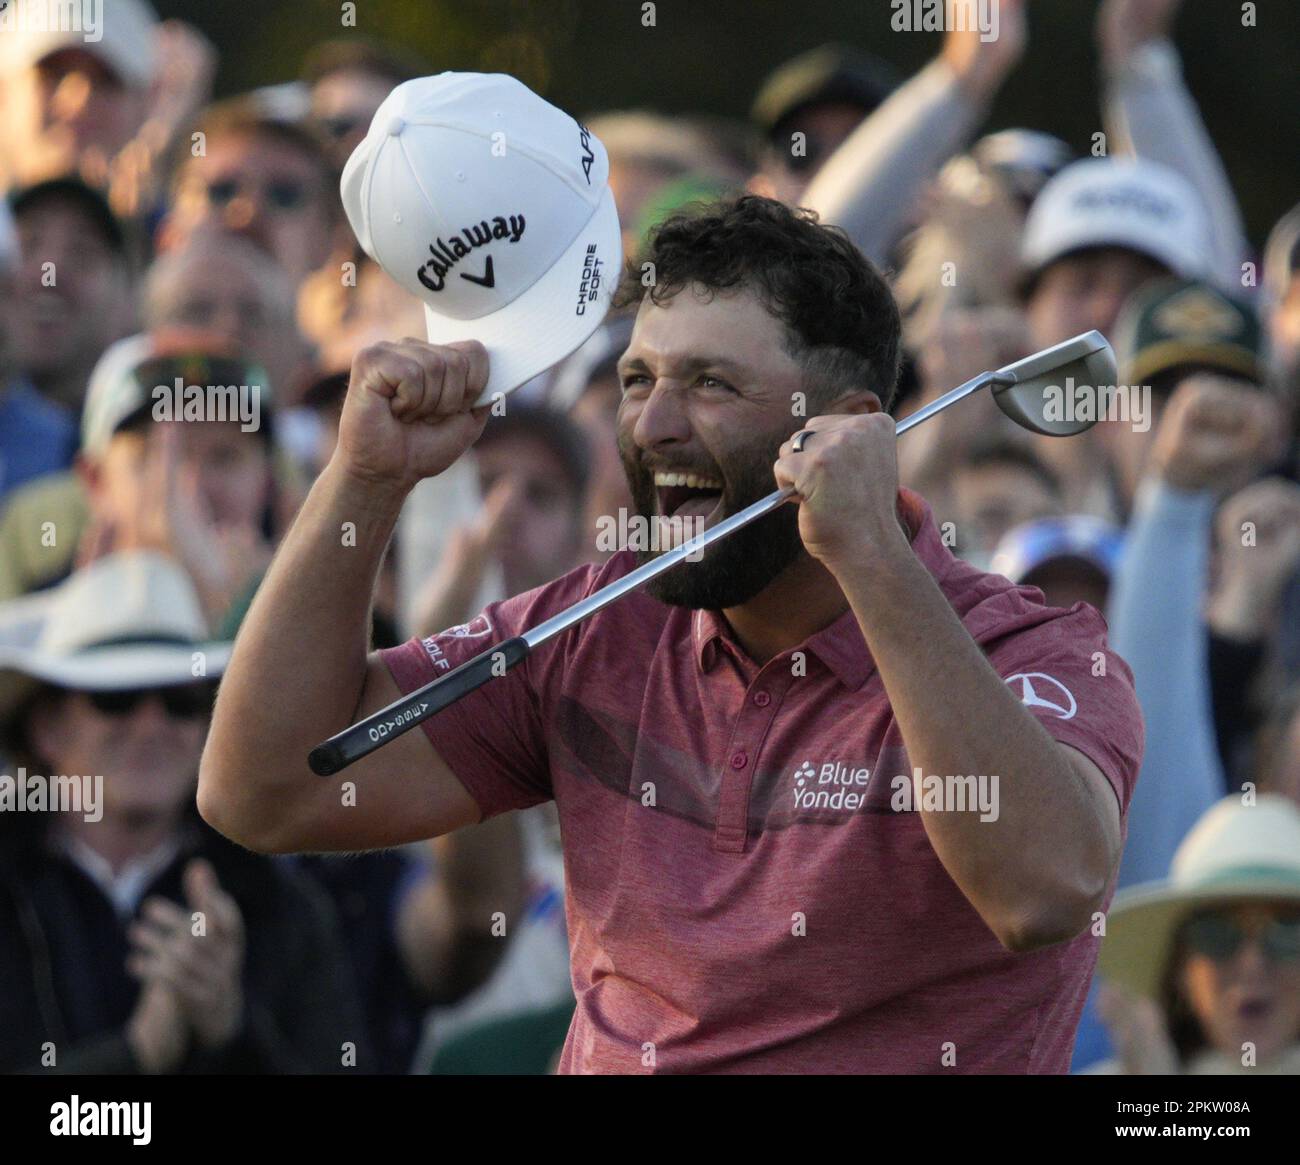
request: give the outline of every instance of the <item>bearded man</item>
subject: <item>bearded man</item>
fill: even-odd
[[[720,521],[778,486],[793,486],[793,500],[533,653],[521,664],[354,765],[355,799],[307,769],[313,744],[567,607],[638,565],[631,550],[488,608],[472,623],[383,652],[367,652],[368,607],[384,547],[410,488],[453,463],[489,422],[473,405],[488,378],[481,345],[379,344],[356,357],[334,457],[317,482],[245,622],[222,688],[200,776],[199,809],[215,827],[250,848],[273,852],[395,846],[553,799],[561,822],[576,1012],[560,1064],[561,1072],[1064,1072],[1092,972],[1143,745],[1129,668],[1107,648],[1103,618],[1091,607],[1047,608],[1040,593],[958,562],[947,550],[923,499],[898,487],[891,405],[898,368],[900,317],[884,279],[840,233],[770,200],[748,196],[670,219],[652,239],[653,288],[632,267],[620,295],[640,303],[620,372],[619,447],[640,517]],[[340,528],[351,521],[356,545],[341,545]]]

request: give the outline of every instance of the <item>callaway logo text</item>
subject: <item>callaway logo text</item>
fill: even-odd
[[[525,217],[521,215],[498,216],[467,227],[446,241],[439,237],[429,246],[431,257],[417,270],[417,279],[428,289],[436,292],[445,289],[448,273],[460,260],[471,253],[472,249],[482,247],[495,240],[503,240],[512,244],[520,240],[525,230]],[[461,273],[462,278],[486,287],[495,286],[492,258],[489,254],[483,276]]]

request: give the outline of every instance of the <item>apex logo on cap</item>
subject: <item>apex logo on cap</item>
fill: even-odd
[[[591,136],[589,129],[578,123],[580,131],[580,143],[582,151],[581,165],[588,185],[591,181],[591,169],[594,162],[595,156],[590,144]]]
[[[440,236],[429,247],[431,257],[416,272],[420,283],[431,291],[442,291],[446,286],[446,278],[452,267],[476,248],[482,247],[495,240],[504,240],[512,244],[518,242],[525,232],[525,217],[521,215],[498,216],[463,229],[445,243]],[[492,258],[489,254],[482,277],[463,272],[460,277],[488,288],[495,286]]]

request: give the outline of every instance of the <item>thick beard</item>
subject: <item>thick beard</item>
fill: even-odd
[[[645,590],[662,603],[696,609],[722,610],[737,607],[754,598],[805,552],[798,530],[798,511],[795,505],[785,505],[736,531],[706,549],[698,561],[684,561],[648,583]],[[731,516],[776,489],[772,469],[780,444],[778,440],[770,451],[764,450],[719,465],[725,485],[721,499],[723,506],[719,520]],[[636,448],[629,449],[620,441],[620,451],[636,511],[644,520],[655,520],[657,494],[652,472],[643,465]],[[658,557],[660,552],[637,551],[639,565]]]

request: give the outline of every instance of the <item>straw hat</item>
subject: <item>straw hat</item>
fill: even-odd
[[[185,571],[172,560],[154,551],[129,551],[105,557],[72,574],[64,583],[39,598],[22,600],[21,634],[0,636],[0,722],[4,722],[41,683],[74,690],[104,691],[177,686],[218,678],[228,662],[232,643],[210,641],[197,597]]]
[[[1120,890],[1111,906],[1099,958],[1099,974],[1140,994],[1158,999],[1179,926],[1192,914],[1204,905],[1247,900],[1284,900],[1300,903],[1300,808],[1287,798],[1274,794],[1259,794],[1254,805],[1244,805],[1239,796],[1229,796],[1207,811],[1184,839],[1174,857],[1168,879]]]

